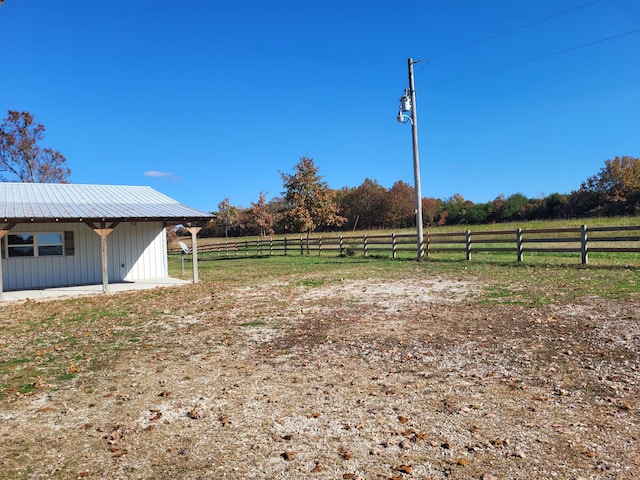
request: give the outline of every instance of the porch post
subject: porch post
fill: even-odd
[[[192,246],[191,250],[192,256],[192,264],[193,280],[193,284],[198,283],[199,280],[198,275],[197,247],[197,233],[203,228],[200,226],[189,226],[188,230],[191,234]]]
[[[99,226],[95,224],[88,223],[89,227],[98,235],[100,236],[101,246],[101,269],[102,277],[103,293],[107,293],[109,291],[108,282],[108,263],[107,240],[108,235],[113,232],[113,231],[118,224],[118,222],[114,222],[107,226],[106,222],[101,222]]]

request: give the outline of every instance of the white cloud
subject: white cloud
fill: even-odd
[[[143,174],[148,177],[169,177],[173,176],[173,172],[164,172],[152,170],[151,170],[143,172],[145,173]]]

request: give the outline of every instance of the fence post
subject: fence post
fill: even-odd
[[[339,256],[343,256],[344,254],[343,250],[344,246],[343,241],[343,237],[341,234],[339,237]]]
[[[588,265],[588,246],[587,227],[584,223],[580,228],[581,236],[581,261],[583,265]]]
[[[301,256],[304,255],[303,241],[303,237],[300,237],[299,242],[300,240],[300,254]]]
[[[227,257],[229,253],[229,249],[228,240],[225,240],[225,254]]]
[[[471,232],[470,230],[466,230],[465,234],[466,240],[466,260],[470,260],[471,258]]]
[[[516,241],[517,261],[518,263],[522,263],[523,259],[523,248],[522,244],[523,244],[522,230],[523,229],[519,228],[516,231]]]
[[[428,259],[430,255],[430,236],[428,230],[425,235],[426,235],[425,246],[425,254]]]
[[[396,240],[396,234],[394,233],[392,233],[392,258],[395,259],[397,255]]]
[[[368,255],[368,251],[367,238],[366,234],[364,235],[363,236],[363,251],[364,257],[367,257]]]
[[[320,235],[318,238],[318,255],[321,256],[322,254],[322,238]]]
[[[284,237],[284,255],[287,256],[287,239],[288,238]]]
[[[269,246],[270,256],[273,256],[273,239],[274,238],[270,237],[269,242]]]

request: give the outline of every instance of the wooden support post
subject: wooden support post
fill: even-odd
[[[343,236],[339,236],[339,255],[342,256],[344,255],[344,250]]]
[[[472,231],[468,230],[465,232],[466,244],[466,260],[471,260],[471,232]]]
[[[112,222],[107,226],[106,222],[101,222],[99,225],[94,223],[86,223],[100,238],[101,248],[101,269],[102,277],[103,293],[107,293],[109,291],[108,282],[108,262],[107,239],[108,235],[111,234],[118,224],[120,222]]]
[[[428,259],[430,255],[430,235],[428,231],[426,232],[425,249],[425,254]]]
[[[364,257],[367,257],[368,255],[368,251],[367,238],[366,234],[364,235],[363,236],[363,251]]]
[[[200,226],[189,226],[187,230],[191,233],[192,245],[191,253],[192,255],[192,262],[193,282],[194,284],[199,282],[198,274],[197,247],[197,233],[203,228]]]
[[[581,262],[584,266],[588,264],[588,244],[587,227],[584,223],[580,228],[581,236]]]
[[[284,255],[287,256],[287,239],[288,238],[284,237]]]
[[[392,257],[394,260],[397,256],[396,233],[392,233],[391,237],[392,243]]]
[[[523,240],[522,229],[518,228],[516,231],[516,241],[517,261],[518,263],[522,263],[523,259]]]
[[[319,236],[318,239],[318,255],[321,256],[322,254],[322,237]]]

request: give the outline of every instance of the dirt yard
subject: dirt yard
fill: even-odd
[[[260,286],[182,287],[166,308],[148,314],[124,312],[117,320],[93,321],[74,331],[76,341],[94,347],[92,357],[70,357],[72,380],[38,385],[28,393],[10,392],[0,403],[0,470],[3,478],[249,479],[640,479],[640,301],[606,301],[597,297],[533,307],[502,301],[482,301],[484,285],[453,279],[417,276],[408,278],[293,282],[272,280]],[[21,348],[26,354],[54,348],[64,331],[49,328],[27,336],[3,336],[3,357],[14,359]],[[30,311],[51,315],[74,306],[70,301],[11,306],[2,317],[3,330],[28,317]],[[130,303],[133,293],[95,300],[96,308]],[[116,351],[100,353],[97,347],[108,335],[126,339]]]

